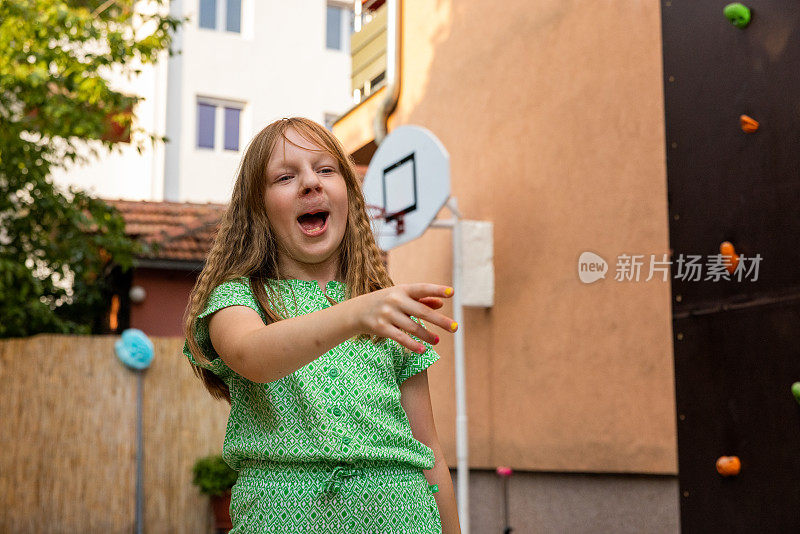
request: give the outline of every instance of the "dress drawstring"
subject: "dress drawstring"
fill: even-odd
[[[342,466],[336,466],[323,484],[322,494],[324,495],[329,493],[332,494],[338,492],[344,479],[356,476],[363,476],[363,471],[361,468]],[[439,491],[438,484],[428,484],[428,490],[430,494],[434,494]]]
[[[342,466],[336,466],[330,476],[325,481],[322,492],[324,494],[337,492],[341,487],[342,480],[349,477],[358,476],[363,475],[363,470],[360,468],[353,468]]]

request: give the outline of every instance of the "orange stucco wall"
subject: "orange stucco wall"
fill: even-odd
[[[401,97],[389,128],[412,123],[429,129],[444,143],[451,157],[452,191],[465,218],[494,222],[495,307],[488,309],[465,309],[465,322],[470,466],[483,469],[507,464],[518,469],[602,472],[677,473],[677,463],[669,281],[625,282],[613,280],[617,255],[669,253],[659,3],[615,0],[603,5],[570,1],[404,0]],[[429,229],[424,236],[389,253],[389,267],[396,283],[423,281],[451,283],[450,230]],[[455,414],[452,337],[446,336],[439,351],[444,357],[429,370],[437,426],[451,467],[455,465]],[[582,284],[577,275],[578,256],[588,249],[609,261],[608,278],[590,285]],[[349,115],[333,128],[353,152],[372,137],[370,121],[355,121]]]

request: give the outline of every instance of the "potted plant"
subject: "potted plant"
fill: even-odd
[[[215,518],[215,529],[224,529],[228,530],[232,528],[232,524],[229,511],[231,495],[231,490],[237,479],[238,474],[235,470],[231,469],[219,454],[208,456],[198,459],[193,467],[193,484],[197,486],[202,494],[209,495]]]

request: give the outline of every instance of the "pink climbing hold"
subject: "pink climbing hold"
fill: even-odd
[[[496,473],[500,476],[506,478],[512,476],[513,472],[513,470],[509,467],[504,466],[500,466],[496,468]]]

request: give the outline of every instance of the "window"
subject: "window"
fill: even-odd
[[[241,33],[241,24],[242,0],[199,0],[199,27],[202,28],[222,31],[223,29],[229,32],[237,33]]]
[[[215,113],[216,109],[215,106],[203,103],[198,103],[198,135],[197,146],[201,148],[214,148]]]
[[[227,0],[226,5],[226,30],[230,32],[241,33],[241,0]]]
[[[200,0],[200,9],[199,24],[201,28],[216,29],[216,16],[217,4],[216,0]]]
[[[237,108],[229,107],[224,107],[224,126],[225,124],[224,137],[224,149],[229,150],[238,151],[239,147],[240,116],[241,110]]]
[[[327,8],[326,31],[326,46],[328,49],[341,50],[342,16],[343,9],[336,6],[328,5]]]
[[[241,124],[241,116],[243,109],[243,103],[207,98],[199,98],[197,105],[197,147],[204,149],[214,149],[221,146],[225,151],[239,151]],[[219,129],[215,128],[217,123],[223,126]]]
[[[386,72],[384,71],[383,71],[370,81],[370,85],[373,90],[376,87],[384,80]]]
[[[352,8],[338,3],[331,2],[327,4],[326,13],[326,48],[330,50],[336,50],[349,52],[350,48],[350,37],[354,30],[355,16]]]

